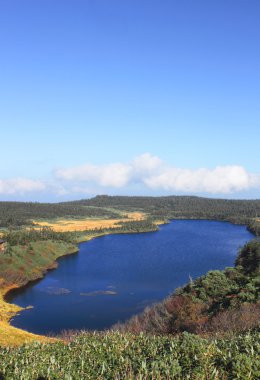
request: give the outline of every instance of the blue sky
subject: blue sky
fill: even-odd
[[[44,200],[55,201],[87,197],[102,193],[115,194],[140,194],[147,195],[186,194],[234,198],[260,198],[259,140],[260,136],[260,26],[259,22],[260,4],[259,0],[178,0],[51,0],[0,0],[0,134],[1,138],[0,159],[0,200]]]

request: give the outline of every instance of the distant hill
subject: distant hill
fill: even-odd
[[[187,218],[227,220],[235,223],[250,224],[260,216],[260,200],[231,200],[204,198],[192,196],[175,196],[157,197],[135,196],[112,196],[103,195],[88,199],[58,203],[7,202],[0,202],[0,227],[15,226],[30,224],[32,219],[37,219],[42,218],[49,219],[65,217],[70,217],[77,218],[82,217],[91,218],[95,217],[110,218],[114,218],[118,216],[117,211],[134,211],[139,210],[147,213],[150,218],[155,219],[160,219]]]

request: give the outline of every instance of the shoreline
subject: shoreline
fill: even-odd
[[[22,311],[31,308],[31,305],[24,308],[10,302],[9,296],[11,297],[12,292],[21,291],[25,288],[33,283],[41,280],[46,275],[48,271],[55,270],[58,266],[58,260],[62,258],[66,257],[70,255],[77,254],[79,250],[79,244],[87,242],[96,238],[102,237],[107,235],[120,234],[144,233],[153,232],[157,231],[159,225],[167,223],[163,221],[155,222],[155,230],[139,231],[129,231],[123,232],[119,231],[103,232],[95,234],[89,236],[85,235],[84,239],[80,240],[75,243],[75,251],[65,253],[57,257],[48,267],[42,268],[41,273],[36,277],[31,279],[25,283],[19,284],[14,284],[1,288],[0,286],[0,311],[1,309],[0,318],[0,346],[5,345],[2,341],[1,336],[4,332],[8,330],[12,333],[12,337],[15,342],[10,342],[14,345],[25,343],[29,341],[40,341],[49,342],[53,341],[53,338],[49,338],[43,335],[39,335],[31,333],[25,330],[17,328],[11,325],[11,321],[14,316],[18,314]],[[15,339],[18,335],[22,342],[16,343]]]
[[[154,232],[158,231],[158,226],[170,223],[175,220],[204,220],[226,222],[239,225],[244,225],[256,238],[256,234],[248,228],[248,224],[235,223],[231,221],[227,220],[205,219],[191,218],[176,218],[166,221],[162,221],[162,220],[154,222],[155,230],[139,231],[124,231],[126,232],[119,231],[103,232],[84,237],[84,239],[78,241],[75,245],[75,251],[62,254],[56,258],[54,262],[46,268],[43,268],[41,274],[35,278],[32,279],[21,285],[17,284],[10,285],[5,288],[0,288],[0,308],[2,308],[2,316],[0,313],[0,317],[4,318],[0,322],[0,346],[1,344],[1,332],[2,326],[14,334],[14,340],[17,335],[19,335],[21,339],[25,338],[20,344],[30,341],[41,341],[50,342],[58,339],[51,338],[41,335],[34,334],[22,329],[17,328],[11,325],[12,318],[20,312],[27,309],[31,308],[31,306],[24,308],[10,302],[10,299],[12,292],[18,292],[31,285],[32,283],[40,281],[46,275],[48,271],[55,270],[58,266],[58,260],[67,256],[77,254],[79,251],[79,244],[87,242],[94,239],[108,235],[121,234],[134,234]]]
[[[53,263],[49,266],[43,269],[41,275],[34,278],[25,283],[20,285],[14,284],[6,288],[0,288],[0,298],[2,293],[3,300],[8,304],[16,306],[21,310],[17,312],[28,309],[27,308],[23,308],[19,306],[9,302],[9,297],[12,297],[10,293],[21,290],[21,291],[25,288],[32,285],[32,284],[42,280],[49,271],[57,269],[58,265],[58,260],[65,258],[71,255],[77,254],[79,251],[79,246],[81,243],[85,243],[91,240],[105,236],[110,235],[115,235],[134,234],[154,232],[158,231],[158,226],[170,223],[169,221],[165,222],[163,221],[155,222],[155,230],[139,231],[135,231],[117,232],[116,231],[98,233],[92,236],[85,236],[84,240],[80,240],[75,244],[75,248],[77,244],[76,250],[72,252],[65,253],[57,257]],[[13,316],[9,318],[11,319],[13,317]]]

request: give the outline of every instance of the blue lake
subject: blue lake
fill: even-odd
[[[58,268],[49,272],[43,279],[23,289],[19,293],[12,296],[11,301],[23,307],[33,305],[32,309],[24,311],[12,320],[12,325],[33,332],[43,334],[52,332],[58,333],[66,329],[95,329],[100,330],[109,327],[118,321],[123,321],[140,312],[148,305],[161,300],[172,292],[176,288],[201,275],[212,269],[222,269],[228,266],[233,266],[239,248],[254,236],[244,227],[225,222],[190,220],[178,220],[162,226],[158,232],[135,234],[108,235],[80,244],[78,254],[68,256],[58,260],[59,264]]]

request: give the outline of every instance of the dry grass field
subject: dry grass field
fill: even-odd
[[[54,231],[58,232],[79,231],[96,230],[110,228],[116,228],[121,227],[122,223],[130,221],[139,221],[145,219],[145,214],[140,212],[132,212],[124,215],[126,216],[121,218],[115,219],[76,219],[78,220],[72,219],[60,219],[56,221],[51,222],[34,220],[34,225],[37,229],[37,227],[51,227]]]
[[[5,294],[12,288],[17,286],[13,286],[8,288],[0,289],[0,346],[17,346],[26,343],[35,341],[48,342],[55,340],[42,336],[36,335],[20,329],[10,326],[9,322],[12,317],[23,309],[18,306],[13,304],[7,303],[4,299]]]
[[[50,338],[43,336],[36,335],[9,325],[7,322],[1,322],[0,325],[0,347],[9,346],[7,347],[14,346],[19,346],[26,343],[37,342],[48,342],[57,341],[52,338]]]

